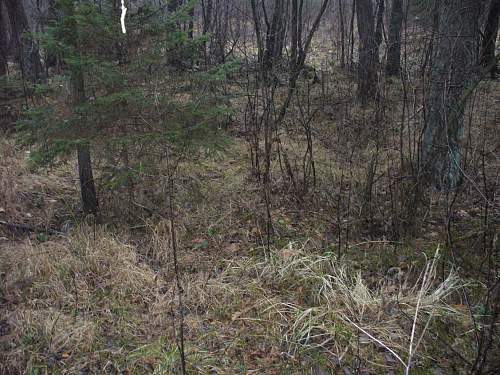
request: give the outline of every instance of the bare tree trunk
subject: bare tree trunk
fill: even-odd
[[[500,0],[491,0],[490,6],[484,30],[484,35],[482,44],[481,57],[481,64],[490,71],[492,78],[495,78],[497,73],[497,62],[495,58],[495,46],[498,33],[499,26],[500,8]]]
[[[375,38],[376,47],[377,49],[377,54],[383,38],[384,21],[383,18],[385,10],[385,0],[378,0],[377,13],[376,19]]]
[[[345,28],[344,15],[344,11],[343,0],[338,0],[339,13],[340,25],[340,39],[341,49],[341,63],[340,61],[341,68],[345,68]]]
[[[266,44],[266,48],[264,56],[264,65],[267,69],[269,71],[278,64],[281,59],[282,51],[283,50],[279,50],[280,46],[279,40],[282,30],[284,14],[284,0],[274,0],[274,7],[271,22],[267,31]]]
[[[209,33],[212,24],[213,6],[213,0],[201,0],[202,12],[202,35],[205,36]],[[209,56],[208,45],[207,41],[203,41],[203,52],[206,66],[209,64]]]
[[[358,96],[364,104],[368,99],[375,98],[377,91],[378,73],[377,75],[379,61],[378,52],[374,27],[374,14],[371,0],[357,0],[356,5],[357,20],[359,37],[360,37],[358,77]]]
[[[350,68],[352,71],[354,64],[354,37],[355,39],[354,32],[354,23],[356,12],[356,5],[357,1],[353,0],[351,11],[349,34],[350,41],[349,42],[349,62]]]
[[[23,33],[30,31],[27,16],[22,1],[18,0],[3,0],[9,17],[12,36],[12,42],[15,54],[19,59],[20,64],[25,76],[32,81],[35,81],[41,77],[43,71],[40,58],[38,47],[32,40],[23,37]]]
[[[97,215],[99,210],[97,196],[93,177],[91,157],[90,149],[88,145],[79,145],[77,149],[79,176],[83,209],[84,213]]]
[[[89,144],[85,143],[80,143],[77,147],[77,153],[79,174],[79,178],[81,193],[83,210],[85,214],[92,214],[97,215],[99,210],[97,196],[94,182]],[[85,96],[85,85],[83,72],[79,66],[71,66],[70,71],[71,75],[70,80],[72,99],[72,103],[75,107],[84,103],[86,99]],[[68,33],[66,37],[69,44],[73,46],[76,51],[78,51],[78,39],[75,21],[71,18],[69,18],[68,25]],[[67,9],[66,17],[74,17],[74,8],[70,4]]]
[[[401,30],[404,16],[403,11],[403,0],[393,0],[390,19],[388,41],[388,45],[386,69],[386,74],[389,76],[396,76],[400,74],[401,68]]]
[[[298,16],[299,8],[298,0],[292,0],[291,31],[291,57],[290,62],[291,66],[291,70],[295,70],[297,64],[298,58],[299,43],[298,28],[299,21]]]
[[[3,13],[4,9],[3,0],[0,0],[0,77],[7,74],[8,48],[7,28],[4,24],[4,15]]]
[[[459,185],[461,179],[460,166],[460,143],[463,133],[463,119],[466,104],[476,78],[475,66],[478,42],[477,23],[479,12],[479,2],[475,0],[442,0],[438,8],[438,32],[434,59],[431,69],[430,88],[429,95],[426,99],[426,125],[422,145],[421,168],[428,178],[438,189],[453,190]]]

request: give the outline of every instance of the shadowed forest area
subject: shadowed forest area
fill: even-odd
[[[500,0],[0,0],[0,374],[315,374],[500,374],[500,283],[499,222],[500,83],[498,75]]]

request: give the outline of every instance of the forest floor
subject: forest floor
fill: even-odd
[[[176,213],[175,222],[182,289],[182,311],[179,307],[172,256],[171,227],[164,209],[155,210],[165,192],[146,185],[100,193],[101,205],[106,214],[103,225],[79,216],[77,170],[73,160],[46,170],[32,171],[29,167],[29,149],[16,143],[14,135],[5,133],[0,140],[0,240],[0,373],[123,374],[168,374],[179,370],[179,334],[180,310],[184,318],[184,338],[188,373],[213,374],[337,374],[402,374],[410,362],[412,374],[462,373],[474,359],[474,339],[481,316],[481,301],[473,297],[485,288],[473,273],[449,265],[450,251],[441,211],[435,209],[419,224],[415,235],[396,239],[377,234],[377,229],[338,211],[362,209],[353,191],[364,176],[363,169],[332,167],[332,151],[327,141],[317,140],[315,146],[317,183],[312,194],[300,203],[286,191],[287,182],[278,177],[274,179],[272,212],[274,235],[269,249],[266,245],[265,213],[261,186],[250,177],[247,142],[231,133],[224,151],[203,149],[183,161],[176,177]],[[483,236],[483,210],[472,198],[455,205],[453,227],[458,235],[454,245],[460,257],[466,257],[466,251],[480,246]],[[341,119],[328,116],[328,106],[317,122],[323,123],[325,138],[340,139],[326,131],[343,126]],[[341,185],[349,174],[349,186],[336,195],[332,191],[332,179]],[[487,132],[497,133],[498,107],[494,110]],[[302,149],[291,139],[282,141],[299,156]],[[486,259],[477,254],[470,262],[480,265]],[[492,100],[499,102],[500,90],[497,82]],[[24,228],[6,226],[6,222],[27,224]],[[498,138],[492,137],[492,150],[498,150]],[[363,166],[366,160],[357,160],[356,165]],[[498,229],[498,215],[492,225]]]

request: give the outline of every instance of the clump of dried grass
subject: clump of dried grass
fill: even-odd
[[[77,228],[72,237],[57,239],[39,244],[27,241],[22,245],[17,244],[12,253],[2,252],[2,268],[7,269],[3,293],[8,302],[12,302],[13,311],[2,311],[11,331],[12,349],[2,354],[3,370],[7,371],[20,364],[27,366],[43,363],[45,367],[52,362],[53,367],[58,363],[71,373],[86,366],[88,362],[92,362],[92,352],[98,349],[111,351],[109,340],[142,341],[144,335],[154,335],[158,321],[150,320],[148,314],[149,305],[156,301],[159,287],[157,276],[137,255],[136,248],[121,242],[118,238],[100,230],[94,233],[91,228]],[[162,334],[163,325],[156,334]]]
[[[436,278],[438,251],[433,259],[429,260],[418,278],[414,272],[398,279],[383,277],[373,286],[351,265],[344,260],[338,260],[331,254],[321,254],[308,251],[308,244],[290,243],[286,248],[272,251],[264,260],[255,261],[250,258],[242,261],[236,271],[252,276],[268,290],[273,287],[284,291],[274,297],[262,299],[262,303],[267,306],[261,315],[263,321],[274,322],[273,334],[280,338],[292,358],[303,351],[320,350],[328,354],[334,365],[340,365],[347,355],[359,355],[366,360],[374,356],[374,347],[392,355],[407,370],[415,357],[428,355],[422,349],[429,338],[426,334],[432,320],[441,317],[460,320],[463,316],[447,302],[449,296],[461,287],[458,277],[452,272],[443,282]]]
[[[13,141],[0,140],[0,220],[3,216],[11,218],[17,218],[21,216],[22,198],[19,193],[21,187],[20,185],[21,177],[25,168]]]

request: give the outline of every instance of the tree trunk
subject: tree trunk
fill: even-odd
[[[30,31],[27,16],[22,1],[18,0],[4,0],[10,22],[12,37],[12,47],[15,51],[15,55],[19,60],[23,74],[31,81],[35,81],[41,78],[43,70],[42,67],[38,47],[31,39],[23,37],[23,33]]]
[[[4,17],[3,10],[4,12],[3,0],[0,0],[0,77],[1,77],[7,74],[8,48],[7,28],[4,24]]]
[[[79,179],[81,192],[83,211],[86,214],[98,215],[98,201],[93,176],[90,149],[89,145],[86,143],[80,143],[77,147],[77,152],[79,175]],[[83,72],[80,66],[71,65],[70,68],[71,75],[70,80],[72,99],[72,104],[76,107],[85,102],[85,85]],[[77,52],[78,50],[78,41],[76,25],[73,19],[69,18],[68,27],[69,31],[66,36],[68,44],[72,45]],[[66,17],[74,17],[74,8],[70,4],[67,9]]]
[[[356,12],[357,1],[353,0],[351,11],[350,23],[349,32],[349,65],[351,70],[353,70],[354,64],[354,38],[355,40],[354,31],[354,23]]]
[[[338,0],[339,14],[340,26],[340,33],[341,55],[341,60],[340,62],[341,68],[345,68],[345,28],[344,15],[344,11],[343,0]]]
[[[376,21],[375,36],[375,40],[377,51],[378,51],[383,38],[384,21],[383,18],[385,10],[385,0],[378,0],[377,12]]]
[[[212,24],[213,4],[213,0],[201,0],[202,8],[202,35],[205,36],[208,34],[211,29]],[[209,63],[209,52],[207,48],[207,41],[203,41],[203,52],[205,60],[205,64],[208,65]]]
[[[477,22],[479,13],[478,0],[442,0],[438,9],[438,32],[434,60],[431,68],[430,87],[429,94],[426,100],[426,125],[422,145],[421,169],[437,189],[454,190],[459,184],[461,179],[460,166],[460,142],[463,134],[464,122],[463,118],[466,104],[477,75],[475,69],[478,43]]]
[[[271,23],[267,31],[266,42],[266,48],[264,56],[264,65],[268,71],[272,70],[279,62],[282,56],[282,50],[280,50],[280,43],[279,41],[281,36],[283,23],[284,13],[284,0],[274,0],[274,8]]]
[[[403,0],[393,0],[390,18],[388,41],[388,45],[386,69],[386,74],[389,76],[396,76],[400,74],[401,68],[401,30],[404,16],[403,11]]]
[[[291,52],[290,65],[291,71],[295,71],[297,64],[298,60],[298,56],[299,46],[302,42],[298,40],[298,23],[299,25],[298,12],[299,12],[298,7],[299,7],[298,0],[292,0],[291,17]]]
[[[375,98],[377,91],[378,73],[377,75],[379,61],[378,52],[374,27],[374,14],[371,0],[357,0],[356,5],[358,31],[360,40],[359,53],[358,82],[358,96],[363,104],[369,99]]]
[[[490,6],[484,30],[484,35],[482,43],[481,56],[481,64],[490,71],[492,78],[495,78],[497,73],[497,62],[495,58],[495,46],[499,28],[500,6],[500,0],[491,0]]]
[[[93,176],[91,158],[90,150],[89,146],[85,144],[86,145],[79,145],[77,149],[79,176],[83,209],[83,213],[97,215],[99,210],[97,196]]]

